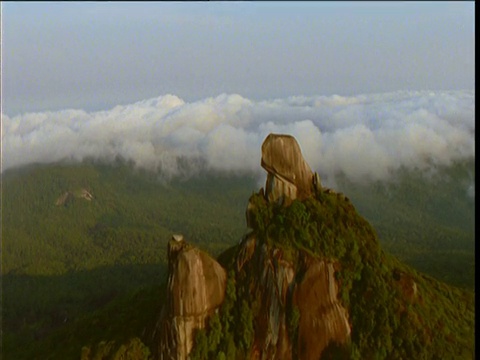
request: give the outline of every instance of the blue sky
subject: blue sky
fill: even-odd
[[[393,2],[338,2],[304,2],[122,3],[31,3],[3,2],[2,7],[2,112],[11,116],[27,112],[77,108],[89,111],[112,108],[119,104],[126,104],[167,94],[173,94],[187,101],[195,101],[224,93],[235,94],[254,100],[281,98],[297,95],[339,95],[346,96],[402,90],[474,90],[474,2],[468,2]]]

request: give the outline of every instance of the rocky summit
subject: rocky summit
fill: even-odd
[[[319,259],[303,254],[300,260],[287,259],[283,250],[263,242],[256,233],[251,233],[240,243],[235,261],[235,276],[248,277],[244,280],[250,290],[249,298],[255,301],[259,311],[259,316],[251,319],[255,332],[248,359],[292,359],[294,353],[302,359],[317,359],[330,342],[341,344],[348,342],[351,331],[346,310],[338,300],[338,284],[334,276],[336,263],[331,260]],[[223,302],[226,284],[226,271],[214,260],[205,253],[185,242],[182,235],[174,235],[168,246],[169,273],[166,304],[163,310],[160,326],[159,357],[163,359],[187,359],[194,344],[195,332],[205,328],[207,318],[212,316]],[[310,168],[303,158],[300,147],[293,136],[270,134],[263,143],[261,164],[268,172],[264,201],[286,207],[297,199],[306,199],[321,189],[319,177]],[[258,210],[251,200],[247,209],[247,223],[254,228],[259,226],[249,217]],[[295,340],[289,332],[289,322],[298,321]],[[301,342],[300,351],[293,351],[297,341]]]
[[[474,316],[469,306],[460,314],[457,309],[464,294],[410,268],[382,251],[375,231],[367,221],[358,214],[350,200],[342,194],[321,186],[319,175],[314,173],[304,159],[297,141],[290,135],[270,134],[263,142],[261,164],[268,174],[265,188],[249,197],[246,214],[249,231],[238,244],[222,253],[217,260],[185,241],[181,235],[174,235],[168,245],[168,279],[165,304],[155,331],[154,359],[266,359],[299,359],[303,360],[342,359],[472,358],[474,354],[473,340]]]
[[[314,180],[319,179],[318,175],[315,177],[302,155],[300,148],[296,140],[293,136],[280,134],[269,134],[262,145],[262,154],[261,165],[268,173],[265,193],[268,200],[273,202],[278,201],[287,204],[296,199],[304,199],[312,195],[312,185]]]

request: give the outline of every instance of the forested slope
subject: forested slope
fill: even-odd
[[[167,183],[154,174],[138,172],[131,165],[120,162],[116,166],[95,164],[34,166],[3,175],[2,204],[2,314],[5,352],[44,337],[50,330],[74,320],[80,314],[93,311],[118,296],[148,285],[158,285],[163,279],[166,260],[166,242],[173,233],[181,231],[215,255],[231,244],[239,241],[245,229],[244,207],[255,181],[251,178],[231,178],[227,176],[173,179]],[[91,201],[77,195],[85,188],[94,197]],[[63,204],[56,204],[66,191],[74,195]]]
[[[249,175],[201,174],[166,180],[159,175],[136,170],[133,165],[120,161],[113,165],[95,163],[38,165],[2,173],[2,314],[3,334],[2,345],[5,358],[22,358],[19,352],[48,344],[44,341],[54,329],[68,327],[74,330],[77,319],[91,319],[92,314],[113,301],[127,301],[137,289],[160,285],[165,278],[166,244],[172,233],[182,232],[189,240],[215,256],[240,240],[245,231],[245,210],[248,198],[258,187],[256,179]],[[474,179],[474,160],[441,170],[430,179],[419,172],[406,171],[398,175],[394,183],[356,185],[343,178],[338,178],[338,189],[347,194],[357,209],[374,227],[385,250],[430,275],[454,285],[474,289],[474,200],[466,194],[468,186]],[[66,192],[73,194],[63,204],[55,205]],[[84,189],[93,195],[91,201],[80,197]],[[89,333],[77,341],[87,345]]]

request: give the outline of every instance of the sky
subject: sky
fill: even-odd
[[[112,160],[117,156],[133,160],[137,166],[173,175],[179,173],[178,158],[201,159],[208,167],[219,170],[260,172],[260,150],[263,140],[271,132],[292,134],[296,137],[307,161],[327,182],[340,172],[354,180],[387,180],[400,168],[425,170],[474,157],[475,134],[474,51],[474,2],[277,2],[177,2],[139,3],[89,2],[32,3],[2,2],[2,170],[32,163],[45,163],[67,159],[78,160],[89,158]]]
[[[189,102],[222,94],[239,94],[257,101],[299,95],[351,95],[408,90],[474,90],[474,2],[336,2],[164,2],[152,3],[78,2],[40,3],[2,2],[2,97],[3,113],[14,116],[20,113],[74,108],[95,111],[172,93]]]

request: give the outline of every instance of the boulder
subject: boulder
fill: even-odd
[[[304,199],[312,195],[314,190],[314,182],[316,188],[320,187],[320,181],[318,175],[315,176],[309,166],[303,158],[300,147],[293,136],[280,134],[269,134],[263,143],[261,165],[268,173],[267,177],[265,195],[269,202],[279,202],[287,205],[296,199]]]

